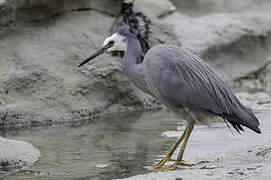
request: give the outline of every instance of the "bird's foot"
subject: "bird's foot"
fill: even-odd
[[[169,171],[177,169],[177,167],[178,165],[183,166],[185,166],[190,167],[194,165],[195,164],[186,163],[183,161],[181,161],[177,162],[176,160],[172,159],[174,162],[175,160],[174,164],[173,164],[169,166],[164,168],[162,171]]]
[[[182,161],[180,161],[179,160],[178,165],[190,167],[196,165],[191,163],[186,163],[183,159]],[[171,159],[171,157],[169,161],[173,161],[175,162],[178,160],[174,159]]]
[[[164,168],[162,171],[171,171],[177,169],[177,167],[178,163],[176,161],[175,163],[169,166]]]
[[[168,161],[174,161],[175,163],[171,165],[170,166],[163,169],[163,171],[173,170],[177,168],[177,165],[185,166],[190,167],[194,165],[194,164],[187,163],[183,160],[178,162],[176,161],[178,160],[167,157],[165,157],[161,160],[156,164],[155,164],[152,166],[154,170],[158,170],[160,168]]]
[[[167,157],[165,157],[162,159],[156,164],[155,164],[152,166],[154,170],[156,170],[163,166],[166,162],[171,160],[171,158],[166,156]]]

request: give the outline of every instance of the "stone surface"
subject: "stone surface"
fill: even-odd
[[[104,0],[90,0],[92,1],[84,0],[80,0],[76,1],[72,0],[23,0],[17,1],[19,0],[14,0],[6,1],[2,0],[0,3],[0,25],[5,26],[11,23],[33,22],[37,22],[60,14],[69,11],[74,11],[93,10],[97,11],[102,12],[111,16],[117,15],[119,13],[120,9],[121,0],[114,0],[110,1]]]
[[[213,154],[210,156],[204,158],[198,159],[198,162],[195,167],[178,169],[174,171],[164,172],[156,172],[140,175],[134,176],[129,178],[125,178],[125,180],[142,180],[140,179],[149,180],[158,180],[187,179],[212,180],[223,179],[254,179],[265,180],[270,178],[271,162],[271,155],[270,142],[267,144],[263,144],[243,149],[238,151],[234,151],[217,154]]]
[[[0,173],[0,177],[7,172],[14,171],[21,169],[24,167],[30,166],[37,160],[40,155],[39,151],[34,147],[30,144],[22,141],[14,140],[7,139],[0,137],[0,169],[1,167]]]
[[[98,107],[108,107],[112,104],[122,103],[138,103],[133,100],[133,95],[129,96],[133,91],[127,91],[126,86],[130,86],[129,81],[122,76],[118,66],[119,62],[108,55],[103,55],[93,64],[80,69],[76,66],[102,43],[113,20],[113,18],[94,11],[80,11],[67,13],[57,18],[51,19],[42,25],[36,24],[26,27],[20,27],[1,39],[0,63],[1,71],[0,85],[1,99],[2,104],[1,111],[2,116],[13,125],[17,125],[31,122],[33,124],[41,122],[60,121],[73,118],[75,119],[86,116],[94,111],[104,111],[101,109],[94,109]],[[127,96],[123,96],[126,92]]]
[[[147,108],[153,105],[154,100],[139,92],[123,74],[120,68],[120,59],[112,56],[106,53],[82,68],[78,68],[78,64],[100,46],[107,35],[114,18],[106,14],[90,10],[84,11],[76,11],[68,12],[57,17],[48,19],[41,23],[33,23],[23,26],[19,26],[15,25],[11,31],[1,38],[0,51],[0,101],[1,105],[0,110],[0,124],[11,127],[16,126],[25,126],[58,123],[70,121],[77,121],[81,119],[87,119],[95,114],[107,112],[115,112]],[[166,27],[154,24],[150,27],[151,34],[150,41],[152,45],[163,42],[173,42],[175,38]]]
[[[134,7],[136,12],[137,11],[142,12],[146,15],[153,20],[154,19],[161,18],[170,14],[175,11],[176,11],[176,7],[173,5],[171,1],[167,0],[158,0],[160,1],[154,0],[135,0]]]
[[[171,0],[173,4],[177,7],[178,11],[179,11],[184,14],[195,17],[198,16],[203,16],[207,14],[221,13],[244,12],[265,12],[270,13],[271,2],[268,0],[215,0],[203,0],[205,1],[197,0]]]
[[[270,96],[271,92],[271,61],[268,62],[268,63],[261,68],[255,71],[254,71],[243,77],[241,77],[237,79],[232,83],[233,87],[239,91],[247,91],[253,93],[253,92],[257,92],[259,91],[268,93]]]
[[[175,34],[176,34],[179,40],[183,45],[185,47],[204,58],[205,61],[209,64],[221,75],[227,80],[232,80],[240,77],[245,76],[249,73],[262,68],[266,63],[270,61],[269,57],[271,48],[271,26],[269,22],[271,21],[271,14],[262,13],[226,13],[212,14],[196,18],[192,18],[178,13],[174,13],[163,20],[173,26]]]
[[[201,56],[210,66],[214,68],[216,72],[226,80],[231,81],[241,77],[245,77],[250,73],[260,69],[270,62],[271,48],[271,26],[269,22],[271,21],[271,13],[267,10],[271,8],[271,3],[268,1],[254,2],[250,0],[243,1],[239,0],[226,2],[209,0],[203,2],[195,0],[196,1],[185,1],[187,0],[177,1],[172,0],[173,4],[171,2],[164,0],[157,5],[143,0],[138,3],[137,9],[145,14],[148,14],[160,23],[173,29],[173,33],[176,35],[177,39],[184,47]],[[157,18],[158,14],[174,5],[178,11],[166,15],[162,18]],[[205,11],[197,15],[198,9]],[[211,6],[215,11],[208,9]],[[258,9],[262,9],[260,13]]]
[[[253,110],[260,109],[260,110],[265,109],[271,109],[271,98],[267,93],[261,92],[252,93],[244,92],[239,92],[235,94],[241,102],[247,107]]]

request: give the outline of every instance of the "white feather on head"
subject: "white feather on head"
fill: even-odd
[[[103,46],[107,45],[110,41],[113,41],[114,42],[113,47],[109,48],[108,50],[109,52],[116,51],[126,51],[127,47],[127,42],[126,37],[121,35],[117,32],[111,35],[111,36],[106,38],[103,44]]]

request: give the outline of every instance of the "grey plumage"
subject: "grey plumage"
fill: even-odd
[[[165,100],[169,103],[190,109],[190,110],[204,112],[214,114],[220,116],[230,122],[237,131],[243,129],[240,125],[246,126],[260,134],[260,131],[258,127],[259,123],[255,115],[243,105],[240,102],[225,82],[220,79],[217,74],[213,72],[207,64],[198,57],[181,47],[177,47],[172,45],[158,45],[150,50],[146,55],[143,63],[149,76],[146,81],[153,86],[159,99]]]
[[[239,132],[239,130],[243,130],[242,126],[245,126],[260,134],[259,122],[253,113],[243,105],[240,102],[226,83],[222,81],[220,77],[200,58],[182,47],[166,44],[160,44],[150,49],[145,56],[144,60],[141,64],[137,64],[137,55],[140,50],[140,46],[136,39],[133,35],[126,32],[121,32],[119,33],[127,37],[128,44],[127,51],[124,57],[123,68],[126,75],[141,89],[145,92],[151,95],[169,107],[180,108],[187,108],[193,111],[212,114],[219,116],[225,119]]]
[[[100,54],[106,49],[113,47],[115,42],[117,48],[126,45],[125,54],[123,59],[122,66],[124,72],[136,86],[146,93],[153,96],[171,109],[176,112],[181,108],[188,109],[195,114],[200,113],[219,116],[230,123],[238,132],[243,130],[242,126],[247,127],[260,134],[259,121],[251,111],[243,105],[240,102],[225,82],[200,58],[182,47],[166,44],[160,44],[150,49],[146,54],[142,63],[140,62],[141,54],[141,49],[140,44],[136,36],[132,34],[126,29],[120,29],[113,38],[120,36],[120,44],[116,44],[115,40],[110,40],[111,37],[106,39],[106,44],[92,56],[79,65],[81,66],[93,58]],[[203,119],[203,122],[208,120]]]

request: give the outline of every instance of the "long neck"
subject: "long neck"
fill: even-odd
[[[135,67],[139,65],[141,52],[141,47],[139,41],[135,38],[129,38],[127,41],[127,45],[124,57],[123,58],[122,67],[125,74],[129,77],[133,75],[133,73],[137,73],[134,71],[136,70]]]
[[[141,56],[141,46],[138,40],[139,39],[133,38],[129,38],[127,41],[127,46],[125,54],[123,60],[124,58],[123,66],[128,66],[132,65],[139,64]]]
[[[140,85],[141,87],[144,83],[144,65],[139,63],[141,59],[141,47],[139,41],[135,38],[129,38],[127,44],[127,46],[125,54],[123,58],[122,67],[122,68],[124,72],[132,82],[141,88]]]

